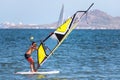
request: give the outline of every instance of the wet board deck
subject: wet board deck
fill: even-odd
[[[40,72],[17,72],[14,74],[37,74],[35,75],[42,74],[57,74],[61,71],[44,71]]]

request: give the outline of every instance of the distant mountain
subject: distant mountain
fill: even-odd
[[[113,17],[102,11],[98,10],[92,10],[94,11],[90,11],[88,14],[87,21],[86,23],[86,20],[83,20],[82,23],[80,23],[78,28],[81,28],[81,26],[84,30],[84,28],[87,29],[120,29],[120,17]],[[87,23],[88,21],[88,25]]]
[[[120,29],[120,17],[115,17],[111,16],[104,12],[99,10],[93,10],[89,12],[88,11],[88,16],[83,18],[82,20],[77,27],[77,29]],[[24,25],[26,24],[14,24],[12,23],[13,24],[7,23],[2,23],[0,28],[27,28],[32,29],[30,28],[39,29],[54,29],[58,26],[56,26],[56,22],[55,22],[51,24],[38,25],[36,24],[33,25],[33,24]]]
[[[87,17],[85,16],[82,20],[77,27],[77,29],[120,29],[120,17],[113,17],[110,15],[109,15],[106,13],[102,11],[95,9],[97,10],[93,10],[89,12],[88,11]],[[54,24],[56,23],[52,24],[52,25],[56,25]]]

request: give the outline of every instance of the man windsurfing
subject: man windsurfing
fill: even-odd
[[[27,51],[24,56],[25,56],[26,60],[30,63],[31,72],[36,72],[34,61],[31,55],[33,51],[37,50],[37,47],[35,42],[32,42],[32,44]]]

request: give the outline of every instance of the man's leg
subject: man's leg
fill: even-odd
[[[31,72],[35,72],[35,70],[34,63],[30,63]]]
[[[36,72],[35,67],[34,61],[31,56],[29,59],[28,57],[28,62],[30,63],[30,67],[32,72]]]

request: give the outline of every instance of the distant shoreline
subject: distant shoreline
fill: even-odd
[[[5,30],[16,30],[14,29],[23,30],[21,29],[26,30],[24,29],[29,30],[33,30],[31,29],[35,30],[39,30],[39,29],[42,30],[42,29],[45,30],[54,30],[56,29],[52,29],[48,28],[50,29],[46,28],[41,28],[37,29],[39,28],[35,29],[37,28],[0,28],[2,31],[2,29]],[[98,28],[96,29],[84,28],[79,29],[81,28],[78,29],[77,27],[75,30],[120,30],[120,28],[116,29],[117,28],[113,29],[114,28],[110,29],[102,29]]]
[[[102,30],[106,29],[104,30],[109,29],[120,29],[120,17],[113,17],[102,11],[98,10],[93,10],[89,12],[88,15],[87,20],[83,18],[83,21],[82,19],[76,28],[77,29],[92,29],[90,30],[99,29],[104,29]],[[58,23],[56,22],[49,24],[45,24],[41,25],[37,24],[24,24],[21,22],[18,24],[7,22],[2,23],[0,25],[0,29],[55,29],[57,28],[56,24]]]

